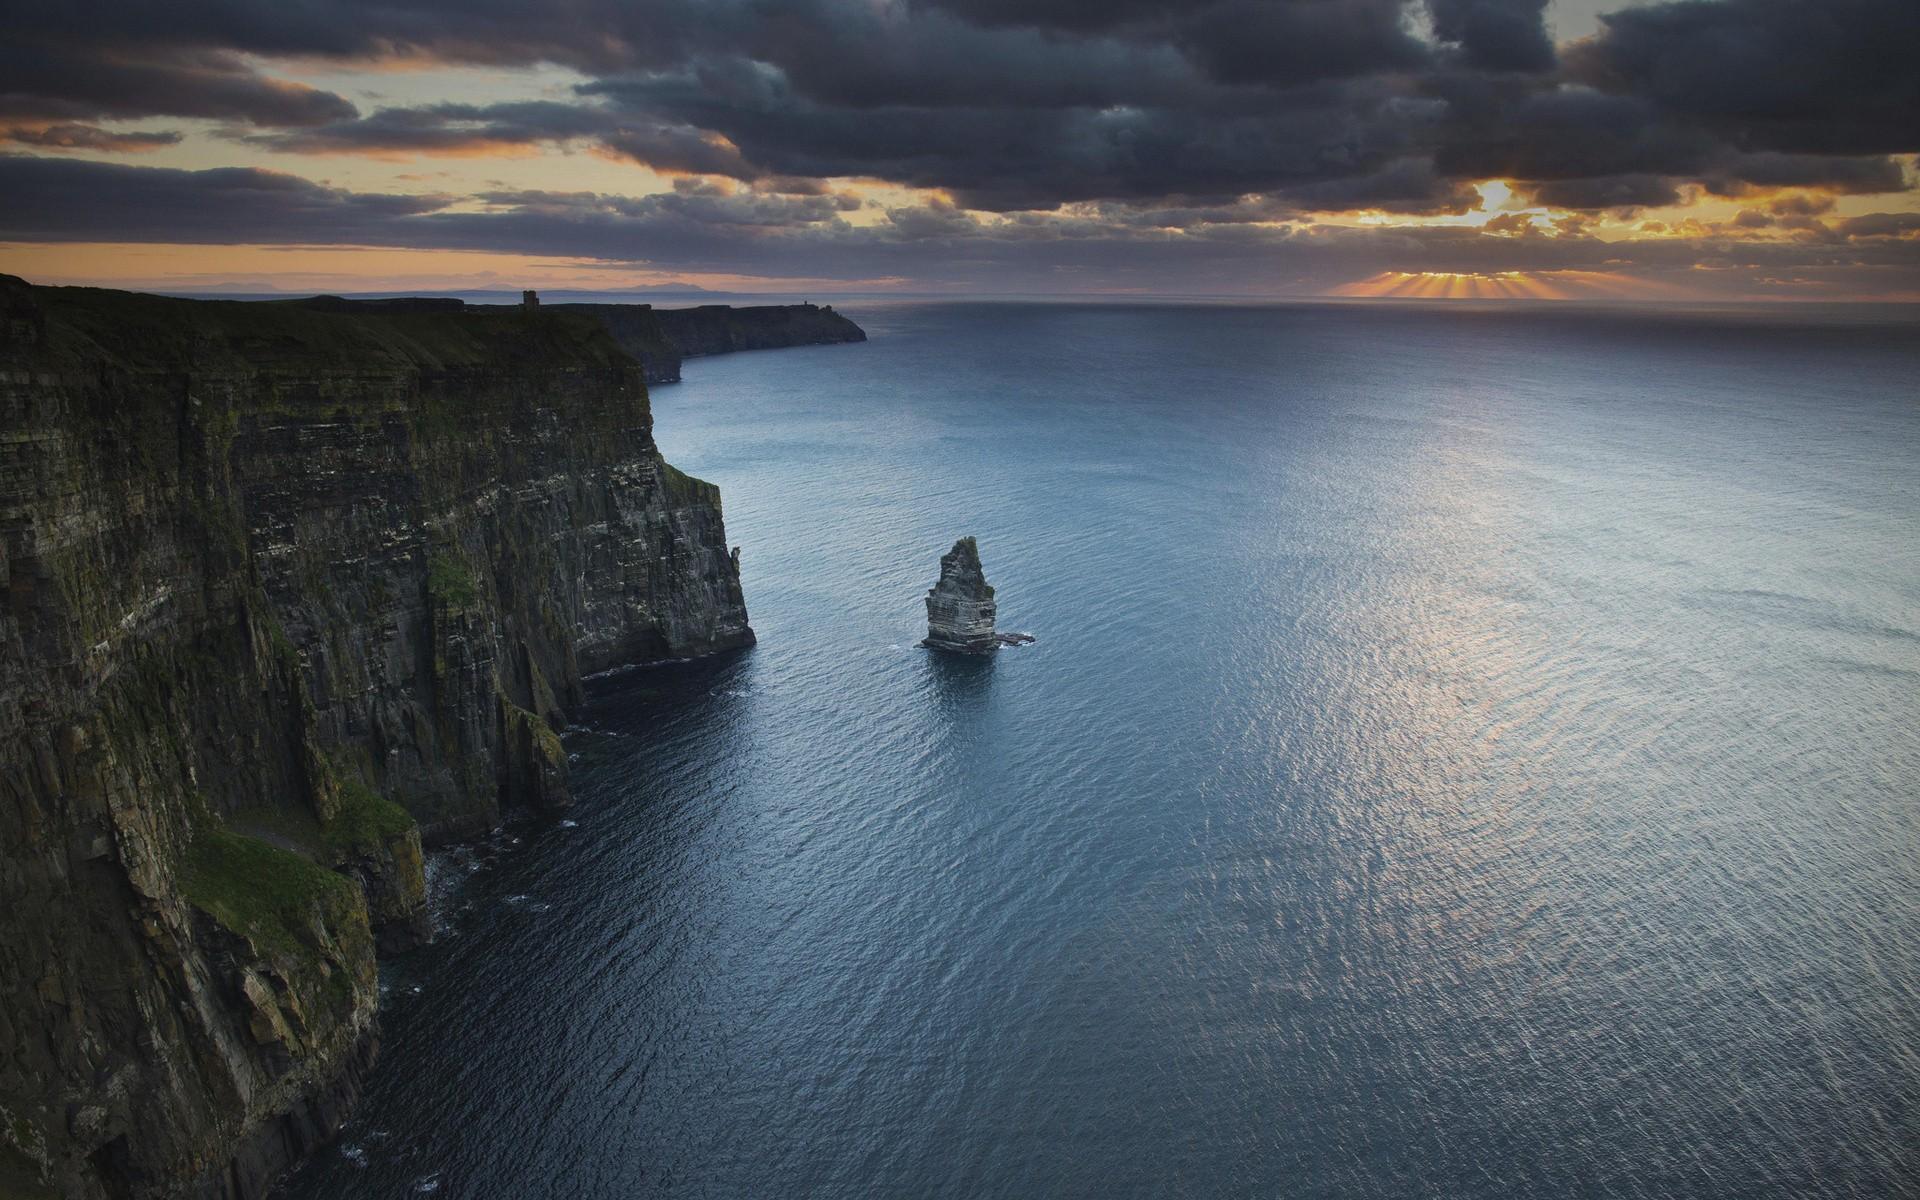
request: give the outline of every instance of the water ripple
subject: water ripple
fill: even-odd
[[[1908,332],[1670,316],[962,305],[876,309],[867,345],[700,361],[654,401],[661,439],[678,465],[722,485],[761,645],[740,656],[608,674],[573,735],[575,811],[433,863],[435,904],[454,935],[387,969],[384,1054],[356,1128],[289,1186],[304,1199],[404,1194],[429,1184],[460,1198],[804,1195],[1859,1196],[1920,1192],[1920,559],[1920,418]],[[983,663],[934,657],[914,646],[938,553],[961,533],[978,533],[1006,626],[1037,631],[1039,644]]]

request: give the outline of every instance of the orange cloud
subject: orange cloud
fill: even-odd
[[[523,288],[592,291],[641,291],[669,284],[691,284],[716,292],[780,294],[896,290],[909,281],[892,276],[850,280],[809,277],[770,277],[736,273],[662,270],[570,258],[497,252],[383,248],[250,245],[218,246],[127,243],[0,244],[0,270],[46,286],[98,286],[178,293],[283,293],[291,295],[351,292],[517,291]]]

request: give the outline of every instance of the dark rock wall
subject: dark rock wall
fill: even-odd
[[[376,1046],[375,947],[403,948],[422,932],[422,842],[484,831],[511,805],[564,806],[567,768],[556,732],[587,674],[616,664],[710,653],[752,641],[715,488],[673,470],[656,451],[640,369],[594,322],[550,312],[325,312],[288,305],[172,301],[79,289],[31,289],[0,276],[11,320],[0,336],[0,1195],[249,1197],[339,1125]]]
[[[550,308],[589,315],[602,322],[621,346],[644,364],[647,383],[679,382],[683,358],[751,350],[866,341],[865,331],[831,307],[808,304],[733,307],[725,305],[707,305],[684,309],[658,309],[643,305],[560,304]]]
[[[931,648],[973,653],[990,653],[1000,644],[994,629],[997,612],[994,590],[986,581],[974,536],[958,538],[951,550],[942,556],[940,577],[925,599],[928,616],[928,636],[922,644]]]

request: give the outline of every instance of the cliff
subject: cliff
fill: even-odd
[[[675,471],[656,451],[640,368],[595,321],[565,311],[184,301],[93,290],[32,288],[0,275],[0,1075],[0,1196],[257,1197],[278,1171],[336,1130],[376,1049],[376,949],[404,947],[422,930],[422,843],[485,830],[509,807],[566,804],[567,763],[556,733],[587,674],[616,664],[707,653],[752,641],[716,488]]]
[[[601,321],[619,345],[644,365],[647,383],[679,382],[683,358],[751,350],[866,341],[866,333],[856,324],[830,307],[810,304],[738,307],[709,305],[686,309],[655,309],[647,305],[563,304],[547,306],[549,310],[580,313]]]

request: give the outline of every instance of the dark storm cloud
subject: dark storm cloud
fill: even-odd
[[[1832,197],[1800,194],[1775,197],[1767,203],[1767,210],[1776,216],[1818,216],[1831,211],[1835,205]]]
[[[1606,91],[1640,97],[1673,119],[1695,120],[1729,136],[1744,148],[1806,153],[1879,154],[1913,151],[1920,126],[1920,5],[1911,0],[1687,0],[1622,10],[1605,16],[1601,33],[1572,47],[1566,57],[1571,75]]]
[[[1424,159],[1403,159],[1361,176],[1312,183],[1220,203],[1104,203],[1097,210],[1099,223],[1142,229],[1192,229],[1296,220],[1318,213],[1362,211],[1418,215],[1458,214],[1473,210],[1479,203],[1479,193],[1471,186],[1439,176]]]
[[[1479,203],[1479,193],[1466,183],[1440,175],[1428,160],[1406,157],[1367,174],[1324,180],[1288,189],[1279,194],[1291,205],[1301,211],[1333,212],[1361,210],[1418,215],[1457,214],[1473,210]]]
[[[597,140],[607,151],[661,171],[697,173],[774,184],[779,182],[746,160],[736,147],[717,136],[690,125],[652,122],[642,119],[618,122]],[[796,180],[788,191],[821,191],[825,185]]]
[[[0,194],[12,198],[0,210],[0,241],[45,242],[110,240],[230,244],[266,242],[480,249],[644,259],[665,253],[721,255],[740,265],[749,253],[735,238],[742,231],[797,233],[844,227],[838,219],[860,202],[837,194],[802,196],[732,191],[694,180],[680,180],[670,192],[636,197],[553,191],[496,191],[472,197],[484,206],[483,212],[449,212],[456,197],[363,193],[328,187],[286,173],[236,168],[194,171],[0,154]]]
[[[1307,224],[1284,228],[1198,221],[1185,231],[1129,227],[1104,218],[1031,214],[992,223],[942,202],[893,210],[883,225],[863,229],[837,219],[845,199],[771,196],[688,181],[665,195],[641,197],[525,191],[489,193],[480,212],[457,209],[451,199],[353,193],[270,172],[232,170],[188,171],[0,155],[0,194],[31,197],[29,204],[0,207],[0,241],[78,241],[128,237],[212,244],[289,241],[320,245],[392,246],[523,252],[679,271],[737,272],[774,277],[850,280],[909,278],[933,288],[1008,291],[1049,291],[1140,286],[1219,292],[1318,289],[1382,271],[1625,271],[1687,279],[1755,273],[1847,272],[1883,290],[1920,288],[1920,242],[1906,213],[1844,223],[1841,236],[1810,242],[1748,243],[1709,237],[1624,243],[1585,237],[1502,236],[1467,228],[1344,228]]]
[[[1652,106],[1639,98],[1608,95],[1584,87],[1561,87],[1501,98],[1459,120],[1449,129],[1439,152],[1440,166],[1450,174],[1480,178],[1498,176],[1530,180],[1553,180],[1606,177],[1627,174],[1679,174],[1698,170],[1723,152],[1719,143],[1702,129],[1666,123]]]
[[[992,107],[1005,110],[1052,109],[1122,105],[1189,106],[1204,101],[1209,85],[1190,62],[1168,45],[1106,38],[1063,38],[1019,28],[980,28],[937,12],[902,21],[880,7],[851,0],[814,0],[810,3],[773,6],[737,36],[718,39],[688,62],[760,64],[779,72],[793,92],[820,106],[856,110],[905,105],[928,109]]]
[[[1134,199],[1179,194],[1223,197],[1368,174],[1407,154],[1425,120],[1424,102],[1370,84],[1298,91],[1264,111],[1189,111],[1162,107],[926,108],[901,104],[856,109],[822,104],[795,88],[781,72],[735,60],[689,71],[599,82],[584,89],[632,117],[651,114],[679,125],[715,130],[762,172],[796,176],[871,176],[914,186],[947,189],[969,206],[1003,211],[1093,199]]]
[[[1543,15],[1547,0],[1428,0],[1436,36],[1459,45],[1467,67],[1497,71],[1545,71],[1554,65],[1554,50],[1544,28]]]
[[[546,102],[489,105],[446,104],[411,108],[392,107],[379,109],[367,116],[296,129],[239,135],[239,140],[271,150],[294,153],[450,153],[496,146],[566,141],[610,131],[603,114],[576,105]]]
[[[1163,29],[1169,11],[1163,0],[912,0],[914,8],[949,11],[981,25],[1012,25],[1079,33],[1110,32],[1126,29]]]
[[[1898,161],[1886,156],[1846,156],[1768,152],[1732,156],[1702,174],[1709,190],[1722,195],[1739,195],[1754,188],[1818,187],[1837,194],[1867,194],[1903,191],[1908,185]]]
[[[639,5],[573,0],[554,5],[313,0],[297,5],[193,3],[110,14],[100,5],[9,5],[8,23],[48,68],[37,81],[38,107],[53,112],[75,102],[73,72],[52,66],[88,54],[231,52],[322,55],[417,54],[464,62],[561,62],[595,75],[624,110],[610,120],[596,113],[485,114],[388,110],[360,120],[335,96],[311,111],[252,113],[254,124],[295,129],[258,135],[271,148],[292,152],[435,152],[576,138],[596,126],[607,149],[663,169],[723,173],[734,177],[858,175],[947,189],[992,206],[1054,205],[1065,200],[1203,190],[1223,192],[1366,173],[1405,153],[1406,130],[1381,108],[1375,72],[1419,67],[1428,52],[1404,28],[1402,0],[1318,0],[1279,4],[1119,5],[1146,20],[1130,36],[1067,36],[1029,26],[980,23],[938,8],[894,9],[855,0],[798,0],[784,4],[684,0]],[[146,102],[153,113],[192,110],[188,101],[156,92]]]
[[[73,120],[89,120],[159,116],[216,118],[272,126],[310,125],[354,116],[356,111],[348,101],[329,92],[263,76],[231,52],[213,47],[134,47],[124,50],[40,40],[8,21],[8,39],[0,45],[0,116]]]
[[[1554,54],[1541,17],[1547,0],[1367,0],[1358,4],[1341,0],[1196,0],[1178,5],[1152,0],[923,0],[915,8],[948,11],[979,25],[1020,27],[1183,44],[1199,49],[1202,57],[1227,65],[1232,76],[1264,79],[1285,63],[1320,74],[1350,74],[1356,70],[1415,67],[1432,59],[1434,49],[1411,36],[1411,16],[1424,7],[1438,39],[1457,48],[1465,63],[1475,69],[1537,71],[1551,67]]]
[[[589,143],[611,155],[627,158],[663,171],[722,176],[758,182],[769,177],[718,136],[687,124],[667,123],[638,114],[623,114],[598,105],[534,101],[488,105],[446,104],[410,108],[384,107],[366,116],[308,128],[231,134],[242,143],[277,152],[293,154],[464,154],[551,144]],[[789,190],[823,190],[809,181],[794,180]]]
[[[1662,177],[1643,174],[1623,174],[1590,178],[1550,180],[1530,186],[1528,190],[1534,203],[1544,206],[1573,209],[1604,209],[1650,207],[1674,204],[1681,199],[1679,191],[1673,183]]]
[[[291,175],[243,168],[194,171],[0,154],[0,241],[51,242],[100,240],[203,243],[288,242],[345,243],[389,229],[395,219],[444,208],[450,198],[358,193],[326,187]]]
[[[682,179],[669,192],[633,197],[609,196],[593,193],[559,193],[543,191],[510,191],[483,193],[476,197],[495,208],[517,212],[583,218],[605,217],[634,220],[668,217],[703,225],[788,228],[833,221],[860,206],[856,199],[834,195],[797,196],[732,191],[694,180]]]
[[[0,0],[0,123],[26,129],[153,116],[206,117],[242,141],[286,154],[459,153],[556,144],[589,148],[666,171],[739,180],[761,195],[832,197],[834,178],[863,177],[947,192],[959,208],[904,208],[889,230],[979,240],[958,210],[1076,211],[1044,222],[989,223],[1003,242],[1019,228],[1096,243],[1099,220],[1121,241],[1198,230],[1210,242],[1272,235],[1249,227],[1317,211],[1460,212],[1474,201],[1468,182],[1504,176],[1541,201],[1584,210],[1796,188],[1839,194],[1905,190],[1897,155],[1920,148],[1920,4],[1913,0],[1673,0],[1611,13],[1595,36],[1555,52],[1542,23],[1544,0],[679,0],[188,0],[175,4]],[[382,108],[363,116],[342,96],[273,78],[276,58],[397,58],[502,66],[561,63],[588,77],[571,98],[527,103]],[[606,221],[631,238],[638,222],[736,231],[764,226],[702,222],[693,211],[562,210],[529,201],[504,214],[434,213],[435,229],[579,228]],[[103,129],[91,149],[139,149],[138,136]]]
[[[1864,215],[1839,222],[1837,229],[1841,235],[1850,238],[1906,237],[1920,233],[1920,213],[1883,213]]]
[[[414,56],[499,65],[558,62],[589,70],[618,69],[647,61],[667,61],[680,52],[686,39],[750,18],[750,5],[726,0],[623,3],[619,0],[332,0],[183,0],[173,3],[149,3],[138,0],[2,0],[0,22],[22,42],[39,47],[87,47],[115,53],[170,53],[213,46],[264,56]]]
[[[1410,70],[1426,63],[1430,51],[1407,30],[1400,0],[1347,0],[1338,3],[1324,1],[1300,3],[1235,3],[1206,6],[1176,27],[1175,39],[1212,79],[1223,83],[1288,85],[1328,78],[1349,78],[1383,71]]]

